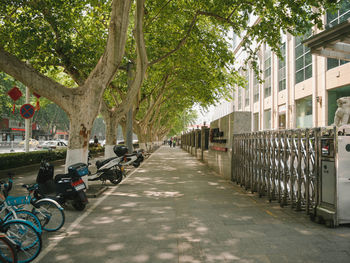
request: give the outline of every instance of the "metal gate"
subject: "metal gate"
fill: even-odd
[[[320,146],[320,128],[302,129],[279,131],[268,131],[239,134],[234,134],[233,139],[232,170],[232,181],[234,181],[252,192],[256,192],[261,196],[267,196],[270,201],[277,200],[281,206],[290,205],[297,210],[305,210],[308,215],[311,209],[315,208],[318,196],[317,177],[320,166],[319,150]]]

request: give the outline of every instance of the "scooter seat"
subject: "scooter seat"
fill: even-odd
[[[123,157],[129,158],[128,157],[136,156],[138,154],[134,153],[130,153],[132,154],[125,154]]]
[[[97,169],[98,169],[107,163],[116,158],[119,158],[117,157],[112,157],[104,160],[100,160],[96,161],[96,165]]]

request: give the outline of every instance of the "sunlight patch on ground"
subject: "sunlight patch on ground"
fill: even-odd
[[[97,219],[92,221],[94,224],[107,224],[112,223],[115,221],[113,220],[109,217],[100,217],[98,218]]]
[[[109,251],[116,251],[121,250],[126,246],[123,244],[118,243],[116,244],[112,244],[106,247],[108,248],[105,248]]]
[[[133,197],[139,197],[141,196],[135,193],[126,193],[118,192],[113,195],[118,196]]]
[[[166,235],[147,235],[148,238],[155,241],[159,241],[164,240],[166,239]]]
[[[111,211],[111,213],[116,214],[122,214],[124,211],[124,209],[115,209]]]
[[[202,233],[207,233],[208,232],[208,228],[201,226],[203,227],[198,227],[197,226],[196,231],[201,233],[204,234]]]
[[[126,202],[128,203],[120,204],[120,206],[125,207],[135,207],[139,204],[135,202]]]
[[[56,260],[59,261],[65,261],[66,263],[66,259],[67,260],[71,257],[68,255],[58,255],[60,256],[56,256]]]
[[[213,262],[223,261],[224,262],[232,262],[234,260],[240,260],[240,258],[234,255],[229,252],[223,252],[217,255],[207,255],[208,260],[209,260]]]
[[[184,262],[197,263],[201,263],[201,261],[199,260],[194,259],[193,256],[185,255],[181,255],[179,258],[179,262],[183,262],[186,263]]]
[[[149,258],[149,255],[143,254],[139,255],[138,255],[134,257],[133,256],[133,261],[136,262],[148,262]]]
[[[295,230],[300,233],[304,235],[310,235],[314,234],[310,231],[296,228]]]
[[[107,211],[113,209],[113,207],[109,206],[104,206],[106,207],[102,207],[102,211],[103,210]]]
[[[165,260],[169,260],[174,258],[176,256],[172,253],[160,253],[156,256],[160,259]]]
[[[180,197],[184,195],[177,192],[172,192],[168,191],[164,192],[150,191],[144,191],[144,193],[146,196],[159,197]]]

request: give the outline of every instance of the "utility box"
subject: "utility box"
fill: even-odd
[[[321,153],[319,181],[319,195],[316,207],[316,222],[325,222],[328,227],[335,227],[341,224],[350,223],[350,125],[338,127],[329,127],[325,128],[321,131],[320,146]]]

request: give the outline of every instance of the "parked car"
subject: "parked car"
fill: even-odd
[[[29,146],[32,147],[37,147],[39,144],[40,143],[36,140],[31,138],[30,140],[29,138]],[[19,141],[19,146],[24,146],[25,144],[25,140],[24,140],[20,142]]]
[[[57,149],[66,148],[67,146],[67,144],[62,141],[59,141],[54,140],[50,141],[46,141],[40,145],[39,144],[38,148],[47,149]]]

